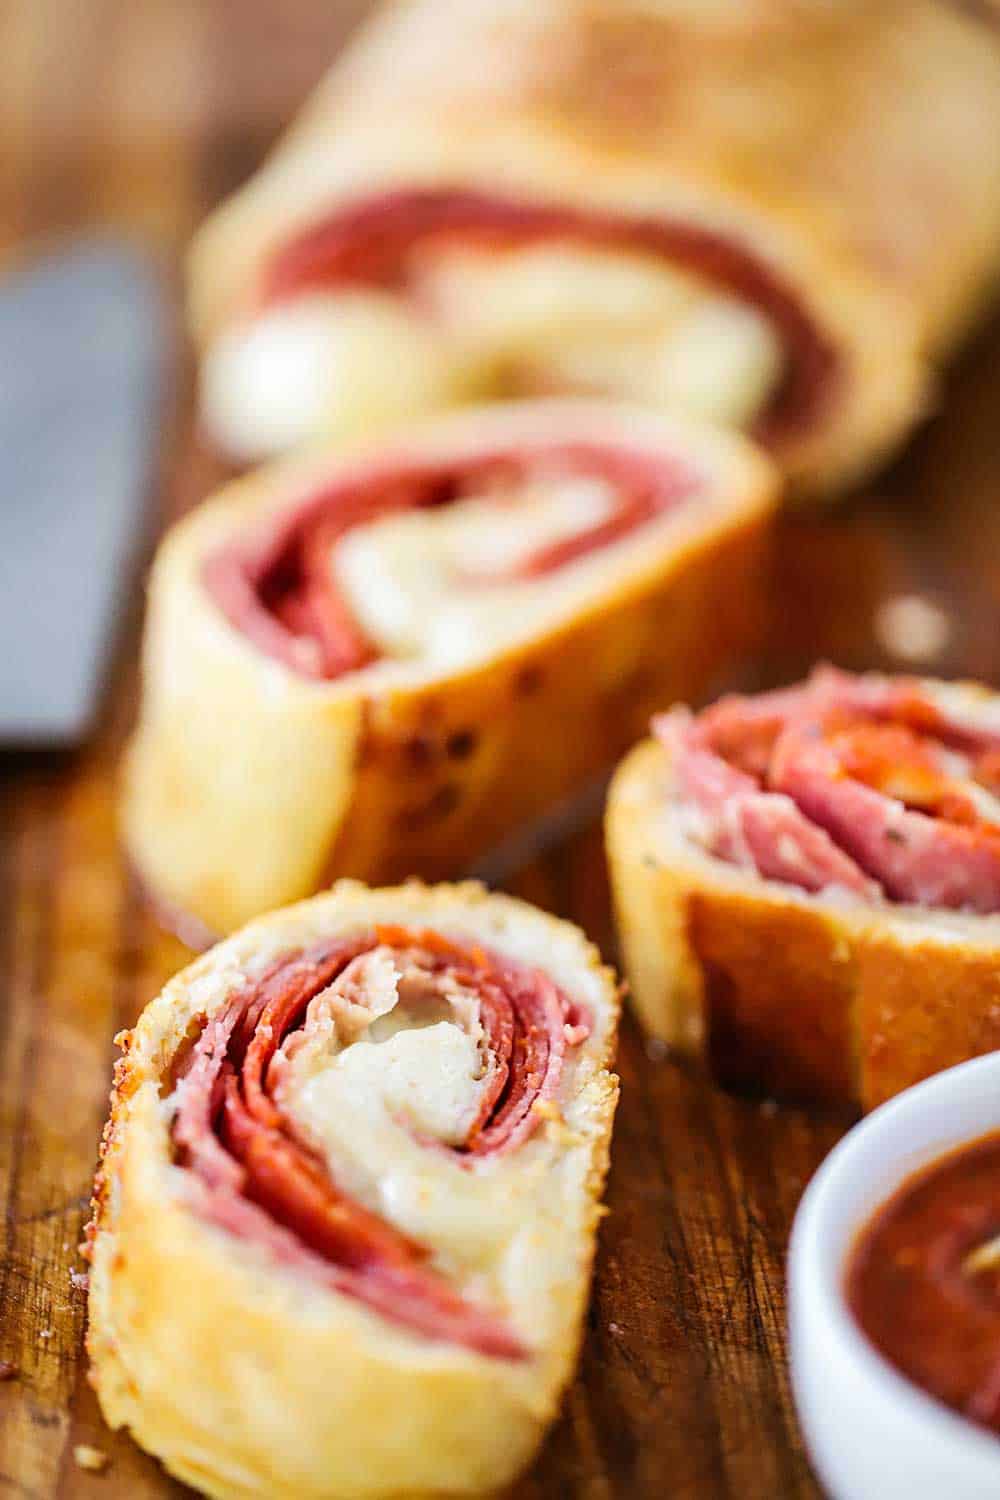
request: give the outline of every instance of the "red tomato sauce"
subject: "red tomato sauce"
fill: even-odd
[[[858,1238],[848,1269],[846,1291],[851,1312],[870,1341],[900,1372],[932,1396],[979,1425],[1000,1433],[1000,1130],[956,1150],[916,1173],[880,1208]]]

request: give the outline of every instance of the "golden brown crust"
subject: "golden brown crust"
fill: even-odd
[[[936,0],[855,0],[835,6],[765,0],[737,7],[704,6],[685,0],[541,0],[533,6],[473,0],[457,14],[433,0],[388,7],[321,89],[264,171],[207,223],[195,245],[191,273],[192,318],[201,338],[233,314],[272,249],[339,201],[406,183],[456,183],[633,214],[679,218],[731,234],[779,271],[846,355],[848,370],[842,398],[818,431],[791,436],[782,444],[781,459],[803,490],[841,485],[885,454],[925,405],[928,367],[956,340],[994,288],[1000,263],[1000,50],[984,42],[982,27]],[[490,69],[468,63],[489,56]]]
[[[858,983],[855,1003],[859,1040],[860,1064],[859,1092],[866,1108],[874,1107],[913,1082],[954,1064],[1000,1048],[1000,935],[988,948],[980,949],[918,941],[905,946],[874,929],[867,932],[858,958]]]
[[[701,696],[756,636],[762,599],[762,558],[774,501],[770,473],[743,447],[643,417],[646,440],[666,452],[704,453],[717,497],[702,515],[693,501],[689,526],[643,554],[639,571],[612,573],[602,594],[591,594],[564,622],[469,666],[394,684],[361,674],[328,684],[306,683],[259,653],[232,629],[203,593],[198,570],[208,547],[303,485],[328,458],[243,481],[170,534],[154,567],[144,655],[144,693],[139,729],[128,760],[123,815],[128,846],[144,878],[158,896],[220,933],[271,905],[307,894],[340,873],[377,881],[418,874],[432,879],[462,871],[524,821],[546,812],[614,763],[664,698]],[[591,438],[623,432],[621,411],[556,403],[531,408],[534,427],[559,432],[567,412],[580,411]],[[514,409],[498,420],[516,434],[525,418]],[[465,428],[472,414],[452,419],[450,429]]]
[[[606,820],[607,847],[624,961],[634,1003],[644,1027],[683,1052],[707,1058],[722,1079],[785,1096],[869,1109],[932,1072],[1000,1046],[1000,919],[843,903],[816,897],[755,877],[701,853],[680,834],[671,816],[669,755],[661,745],[646,740],[625,759],[612,784]]]
[[[330,893],[261,919],[190,966],[143,1012],[118,1067],[93,1203],[88,1350],[101,1409],[112,1426],[125,1426],[177,1476],[221,1500],[266,1496],[282,1500],[343,1500],[476,1493],[506,1484],[533,1456],[577,1359],[618,1084],[607,1070],[614,1051],[618,1006],[616,981],[577,928],[475,885],[372,890],[344,881]],[[188,1207],[182,1174],[171,1164],[166,1080],[192,1019],[216,1009],[247,968],[276,953],[374,920],[430,925],[539,965],[590,1008],[595,1028],[571,1064],[560,1095],[562,1121],[533,1136],[533,1152],[566,1202],[541,1328],[530,1361],[511,1362],[407,1334],[356,1302],[302,1281],[239,1240],[203,1223]]]
[[[481,74],[442,67],[441,47],[474,47],[477,35],[513,62],[491,75],[498,110],[544,120],[555,130],[630,157],[651,157],[686,179],[764,206],[777,220],[829,235],[839,249],[909,302],[930,348],[951,342],[1000,270],[1000,57],[975,24],[934,0],[855,0],[833,7],[795,0],[756,0],[738,7],[709,6],[682,0],[543,0],[515,19],[493,0],[472,5],[465,35],[431,2],[414,7],[396,34],[390,20],[365,65],[364,53],[327,100],[331,118],[341,111],[349,120],[436,106],[464,120],[483,86]],[[429,41],[413,66],[412,38],[418,31]]]
[[[474,851],[489,851],[514,829],[545,812],[612,765],[665,697],[698,696],[758,637],[764,520],[759,514],[717,536],[691,556],[684,568],[620,604],[612,618],[598,614],[517,654],[421,694],[398,694],[368,705],[358,749],[351,803],[333,844],[328,869],[368,878],[439,877],[463,867]]]
[[[688,895],[686,936],[702,972],[711,1064],[720,1077],[732,1084],[756,1087],[777,1095],[839,1102],[852,1096],[855,1076],[851,1005],[855,988],[854,961],[835,924],[797,908],[769,909],[743,895],[711,895],[698,889]]]

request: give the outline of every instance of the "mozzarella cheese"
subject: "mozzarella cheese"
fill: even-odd
[[[467,1136],[477,1112],[482,1086],[480,1053],[473,1039],[457,1026],[444,1020],[430,1026],[398,1031],[383,1041],[359,1040],[334,1059],[326,1070],[314,1075],[304,1089],[298,1108],[315,1121],[334,1122],[343,1115],[358,1121],[376,1113],[422,1136],[450,1146],[460,1145]]]
[[[560,349],[571,343],[666,324],[679,317],[698,296],[698,281],[661,260],[558,241],[515,249],[478,248],[461,244],[434,246],[414,257],[414,281],[421,303],[470,347],[497,357],[536,357],[550,347]]]
[[[350,435],[375,430],[407,415],[499,391],[563,388],[630,398],[745,428],[761,410],[782,376],[783,354],[776,330],[756,309],[712,290],[706,282],[653,257],[612,252],[559,241],[515,250],[434,244],[412,253],[407,296],[364,289],[301,294],[221,333],[207,350],[202,368],[200,400],[203,420],[218,442],[235,457],[250,460],[273,455],[319,434]]]
[[[544,1130],[512,1154],[470,1158],[439,1148],[463,1143],[477,1114],[487,1076],[486,1041],[478,1020],[477,997],[461,990],[427,1012],[427,1002],[406,1004],[402,970],[391,955],[393,999],[386,1005],[383,975],[366,1026],[361,1006],[349,1006],[346,1028],[343,1000],[320,996],[311,1003],[304,1027],[271,1064],[275,1100],[297,1134],[326,1160],[331,1175],[353,1198],[431,1248],[434,1262],[451,1276],[506,1306],[524,1300],[525,1235],[539,1248],[559,1232],[558,1190],[548,1170]],[[377,949],[359,962],[367,967],[384,959]]]
[[[398,297],[380,293],[353,291],[305,295],[281,304],[223,332],[209,348],[202,366],[200,400],[203,420],[218,441],[234,457],[250,460],[271,456],[320,433],[346,436],[373,429],[462,395],[463,371],[447,345]]]
[[[728,426],[747,428],[766,403],[781,378],[783,358],[778,337],[766,319],[753,309],[733,299],[706,295],[696,299],[676,322],[636,337],[575,345],[548,357],[549,380],[569,388],[626,396],[654,407],[674,408]]]
[[[465,345],[469,359],[484,362],[521,361],[544,384],[625,396],[740,427],[747,426],[761,410],[780,379],[784,359],[779,339],[769,320],[751,306],[712,290],[705,281],[651,256],[629,255],[558,242],[513,250],[432,247],[418,261],[417,283],[423,304]]]
[[[719,296],[704,296],[662,337],[640,389],[635,392],[655,404],[672,407],[731,426],[746,427],[761,410],[780,379],[784,359],[774,327],[757,310],[735,299]]]
[[[543,548],[586,531],[611,515],[617,503],[614,489],[603,480],[581,476],[536,478],[515,491],[470,497],[440,507],[391,515],[351,530],[336,544],[331,561],[338,585],[354,617],[383,654],[403,656],[422,654],[450,663],[479,650],[486,650],[511,635],[511,625],[545,608],[559,582],[555,577],[496,583],[489,579],[516,569]]]
[[[970,730],[985,732],[1000,737],[1000,695],[969,682],[943,682],[918,679],[922,695],[938,706],[942,714],[959,726],[967,726]]]
[[[969,798],[980,818],[991,825],[1000,826],[1000,798],[986,788],[971,780],[965,780],[961,787],[961,792]]]

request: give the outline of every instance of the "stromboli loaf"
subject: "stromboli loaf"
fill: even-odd
[[[760,560],[775,493],[770,467],[739,441],[621,407],[554,402],[464,411],[352,458],[319,453],[240,482],[176,527],[160,549],[152,574],[139,728],[126,768],[124,823],[128,845],[143,877],[162,900],[219,933],[274,905],[309,894],[337,874],[376,880],[454,875],[524,821],[550,809],[615,762],[665,696],[701,694],[753,637],[761,594]]]
[[[575,1364],[618,1085],[610,1072],[618,1007],[614,979],[577,928],[474,885],[370,890],[344,881],[330,893],[259,920],[185,969],[143,1013],[118,1065],[94,1202],[88,1351],[102,1410],[184,1479],[215,1497],[339,1497],[463,1494],[502,1486],[531,1458]]]
[[[1000,698],[977,685],[908,678],[855,677],[826,668],[800,687],[748,699],[725,699],[693,719],[679,711],[654,722],[659,736],[636,747],[615,775],[607,811],[607,845],[626,968],[639,1016],[649,1030],[685,1052],[705,1053],[724,1078],[779,1092],[871,1107],[922,1077],[1000,1044]]]
[[[759,433],[802,491],[835,487],[859,475],[894,445],[924,407],[931,374],[992,290],[1000,261],[1000,50],[984,27],[938,0],[880,0],[824,6],[777,0],[723,8],[669,0],[471,0],[459,7],[415,0],[385,8],[333,72],[265,168],[206,224],[195,244],[190,275],[192,323],[205,352],[202,410],[210,429],[239,456],[274,451],[318,429],[347,431],[474,395],[579,389],[693,410]]]

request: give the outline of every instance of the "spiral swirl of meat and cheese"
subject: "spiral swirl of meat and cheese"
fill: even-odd
[[[90,1231],[92,1270],[90,1353],[103,1410],[184,1478],[213,1495],[366,1496],[476,1491],[506,1483],[528,1460],[571,1372],[578,1340],[617,1086],[605,1068],[614,1045],[615,983],[576,929],[478,887],[368,889],[344,883],[331,894],[259,921],[185,971],[143,1014],[119,1064]]]
[[[376,879],[455,875],[517,828],[573,794],[620,756],[667,693],[696,693],[746,645],[760,607],[760,546],[774,502],[771,472],[742,443],[627,409],[584,403],[551,402],[464,411],[360,456],[318,454],[241,483],[182,523],[166,540],[154,566],[145,646],[143,707],[126,783],[125,834],[140,871],[160,898],[218,933],[279,902],[308,894],[338,873]]]
[[[194,327],[205,351],[201,406],[210,431],[239,457],[271,453],[319,430],[351,431],[473,396],[557,391],[602,393],[709,416],[765,439],[801,489],[829,488],[857,476],[895,443],[923,408],[929,374],[988,295],[1000,262],[1000,49],[983,26],[936,0],[884,0],[819,7],[782,0],[719,8],[674,0],[469,0],[460,7],[413,0],[387,7],[330,77],[272,162],[211,219],[196,242],[190,279]]]
[[[721,1072],[775,1089],[873,1103],[933,1071],[1000,1044],[997,974],[1000,951],[1000,712],[996,696],[973,685],[845,673],[822,667],[803,685],[751,698],[727,698],[694,718],[681,709],[653,720],[656,741],[636,749],[618,774],[608,816],[609,847],[633,987],[641,1014],[654,1031],[690,1047],[704,1043]]]

